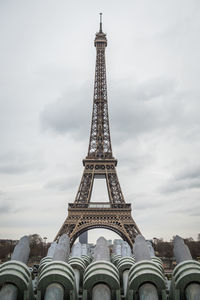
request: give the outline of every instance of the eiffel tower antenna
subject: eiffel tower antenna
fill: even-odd
[[[117,161],[113,156],[111,143],[109,123],[107,92],[105,52],[107,44],[106,34],[102,30],[102,13],[100,13],[100,30],[96,34],[94,45],[96,48],[96,62],[94,87],[93,106],[91,126],[89,144],[87,156],[83,161],[84,170],[78,191],[74,203],[69,203],[68,208],[68,215],[57,235],[55,241],[65,232],[70,236],[71,244],[73,244],[77,237],[87,230],[95,228],[104,228],[109,229],[117,233],[131,245],[132,245],[137,234],[141,234],[131,215],[131,204],[125,202],[116,171]],[[94,179],[100,177],[106,180],[109,198],[109,202],[95,202],[90,203]]]
[[[102,13],[100,13],[100,28],[99,32],[102,33]]]

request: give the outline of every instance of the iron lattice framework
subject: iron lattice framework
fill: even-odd
[[[100,29],[95,38],[94,44],[96,48],[96,61],[93,106],[92,120],[89,144],[87,157],[83,160],[84,170],[80,185],[74,203],[70,203],[68,207],[68,215],[64,223],[58,233],[55,239],[57,239],[64,233],[68,233],[72,244],[79,235],[88,229],[97,228],[106,228],[114,231],[118,234],[132,246],[135,236],[140,233],[138,228],[131,215],[131,204],[127,204],[124,199],[118,179],[116,170],[117,160],[113,157],[111,143],[109,124],[106,75],[105,50],[107,43],[106,35],[102,30],[102,22],[100,19]],[[93,185],[95,178],[105,178],[108,190],[109,202],[90,202]]]

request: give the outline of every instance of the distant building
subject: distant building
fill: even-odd
[[[88,231],[86,231],[82,233],[79,237],[79,242],[82,244],[87,244],[88,242]]]

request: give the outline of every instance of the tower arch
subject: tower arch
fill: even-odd
[[[109,230],[114,232],[117,234],[130,245],[131,248],[133,245],[133,244],[130,238],[127,238],[127,236],[123,229],[121,226],[110,224],[109,225],[104,223],[98,224],[95,222],[92,224],[85,224],[77,228],[76,232],[74,232],[70,240],[70,245],[72,246],[76,240],[80,235],[86,231],[93,229],[101,228]]]

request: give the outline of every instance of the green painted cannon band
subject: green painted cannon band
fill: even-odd
[[[41,265],[42,263],[48,261],[52,261],[52,257],[50,256],[46,256],[42,258],[40,262]]]
[[[120,260],[121,256],[122,255],[117,254],[112,254],[111,259],[119,258]]]
[[[77,269],[82,273],[85,271],[86,267],[85,261],[81,258],[79,257],[71,257],[68,262],[72,268],[76,268]]]
[[[90,260],[90,263],[92,259],[91,255],[88,255],[82,254],[81,258],[85,259],[85,258]]]
[[[112,263],[115,265],[117,265],[118,261],[122,258],[121,257],[120,255],[113,255],[111,258]]]
[[[0,285],[2,285],[8,283],[12,283],[17,286],[17,287],[19,291],[20,295],[24,293],[28,288],[30,283],[31,275],[31,274],[27,266],[23,263],[19,261],[12,260],[5,263],[0,266]]]
[[[82,259],[83,259],[87,267],[91,262],[91,257],[84,255],[82,255]]]
[[[44,266],[41,273],[39,277],[38,286],[38,290],[42,291],[41,292],[41,296],[44,297],[45,291],[48,286],[53,283],[57,283],[64,287],[64,294],[66,298],[72,290],[73,293],[75,298],[77,297],[76,291],[75,278],[74,273],[72,267],[68,264],[64,262],[60,261],[53,261]]]
[[[136,274],[138,272],[140,272],[140,274],[145,273],[146,271],[150,272],[151,271],[156,272],[156,274],[157,274],[163,278],[163,274],[161,270],[160,269],[157,264],[153,263],[154,262],[144,260],[134,264],[131,268],[130,270],[130,274],[129,276],[130,278]]]
[[[96,261],[87,267],[84,277],[84,281],[83,288],[86,290],[91,290],[95,284],[101,283],[105,283],[109,286],[111,290],[116,290],[120,289],[119,276],[117,268],[111,263],[106,261]]]
[[[194,269],[196,268],[190,268],[192,269],[187,269],[177,278],[175,278],[176,289],[177,288],[185,288],[187,284],[188,284],[193,281],[193,282],[197,282],[200,283],[200,270]]]
[[[131,268],[135,263],[134,259],[131,257],[124,257],[120,259],[117,264],[117,267],[119,271],[120,275],[122,275],[122,273],[126,270]]]
[[[181,274],[184,270],[184,269],[192,267],[193,268],[195,268],[200,269],[200,263],[194,260],[188,260],[186,261],[185,261],[181,263],[178,264],[174,269],[173,273],[173,277],[175,277],[178,275],[176,274]]]
[[[156,264],[148,260],[147,261],[145,260],[146,261],[141,261],[137,263],[130,269],[129,274],[129,289],[133,290],[138,291],[140,286],[143,284],[147,282],[151,283],[155,285],[157,289],[159,294],[161,294],[162,290],[165,290],[165,283],[164,278],[162,273]]]
[[[40,274],[43,268],[47,263],[52,262],[52,257],[44,257],[40,262],[38,272],[38,274]]]
[[[57,269],[56,268],[55,272],[52,271],[45,275],[40,278],[38,284],[38,289],[42,291],[42,292],[46,289],[49,284],[53,283],[53,282],[62,284],[65,289],[68,290],[73,290],[74,288],[74,281],[71,280],[70,276],[64,272]]]
[[[86,268],[84,276],[84,280],[89,276],[90,276],[91,273],[97,270],[99,270],[103,269],[108,271],[114,275],[112,276],[115,276],[118,281],[119,277],[119,273],[117,268],[111,263],[107,261],[96,261],[92,263],[87,267],[87,270]]]
[[[26,275],[26,278],[30,278],[31,273],[30,272],[27,266],[22,262],[14,260],[10,261],[8,261],[4,263],[1,265],[0,266],[0,272],[4,270],[5,269],[13,269],[13,268],[24,274],[25,277]]]
[[[93,272],[98,272],[100,274],[104,272],[108,272],[110,275],[111,276],[117,281],[119,280],[119,274],[115,272],[116,271],[112,269],[108,266],[103,265],[105,264],[99,264],[92,268],[93,269],[88,270],[88,272],[84,274],[84,282],[86,281],[88,277],[90,277],[95,273]]]
[[[164,274],[164,270],[163,263],[161,259],[157,257],[152,257],[152,261],[158,265],[163,274]]]
[[[173,284],[171,284],[170,293],[173,297],[174,295],[176,290],[178,290],[180,295],[180,299],[181,299],[186,296],[185,295],[185,291],[186,287],[195,282],[196,283],[200,284],[200,263],[196,261],[192,260],[188,260],[180,263],[176,266],[173,272]]]
[[[120,283],[121,283],[123,287],[124,295],[126,296],[127,293],[129,273],[130,268],[135,264],[133,257],[121,257],[117,264],[117,267],[119,271],[120,279]]]
[[[155,285],[158,291],[159,295],[160,295],[162,290],[165,290],[165,283],[162,277],[161,278],[158,274],[151,272],[147,272],[134,277],[131,282],[129,280],[129,289],[134,289],[137,293],[139,288],[142,284],[149,282]]]
[[[89,289],[89,290],[95,285],[101,282],[107,284],[112,290],[116,290],[120,288],[119,280],[118,282],[115,277],[107,270],[101,270],[103,271],[97,270],[90,275],[92,276],[88,276],[88,277],[84,282],[84,286],[83,284],[84,289]]]
[[[58,267],[53,268],[55,269],[51,269],[44,273],[42,272],[39,278],[39,283],[44,279],[42,278],[53,277],[55,281],[56,275],[60,275],[59,276],[57,279],[58,281],[60,277],[63,277],[63,280],[67,279],[66,278],[71,282],[73,283],[74,275],[74,271],[72,274],[70,269],[70,271],[66,268],[67,269],[62,268],[62,269]],[[59,281],[58,282],[59,284]],[[73,284],[72,285],[73,287]]]
[[[51,272],[55,270],[57,270],[65,272],[71,277],[72,280],[74,276],[73,272],[73,268],[67,263],[62,261],[53,261],[45,265],[39,277],[39,278],[43,276],[47,273]]]
[[[68,262],[72,267],[74,271],[76,282],[77,293],[79,293],[80,283],[82,286],[83,282],[83,275],[86,268],[86,264],[84,260],[82,259],[84,258],[76,257],[71,257]]]

